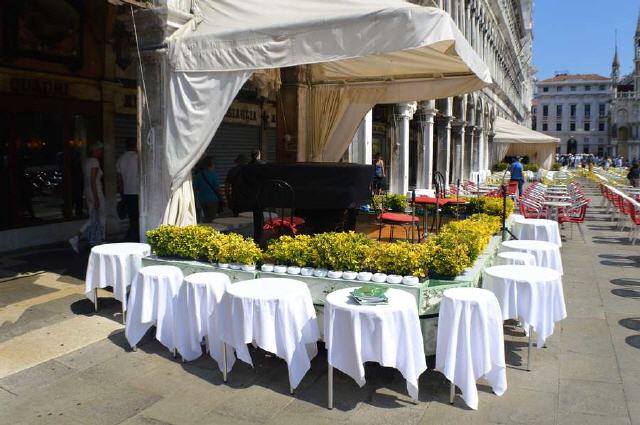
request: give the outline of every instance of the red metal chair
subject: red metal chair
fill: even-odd
[[[584,201],[579,204],[573,207],[567,208],[558,218],[559,223],[571,223],[571,233],[570,237],[573,238],[573,224],[577,224],[579,231],[584,242],[586,243],[586,239],[581,225],[584,223],[589,203],[588,201]]]
[[[407,240],[410,238],[410,231],[412,226],[415,226],[418,237],[418,241],[420,241],[420,217],[404,213],[392,212],[388,212],[383,209],[377,217],[379,228],[379,233],[378,240],[381,240],[381,235],[383,226],[388,225],[390,228],[389,241],[392,242],[394,235],[394,230],[395,226],[402,226],[405,231],[405,236]]]
[[[633,224],[630,231],[629,236],[630,241],[632,245],[636,245],[635,244],[637,238],[637,234],[640,229],[640,209],[637,209],[632,203],[632,207],[630,211],[630,218]]]

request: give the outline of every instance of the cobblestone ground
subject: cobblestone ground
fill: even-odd
[[[103,291],[98,313],[82,294],[86,256],[77,256],[64,245],[1,256],[0,267],[0,424],[244,424],[255,423],[328,424],[343,423],[366,424],[629,424],[640,425],[640,245],[630,246],[625,233],[616,230],[593,188],[594,201],[585,226],[585,242],[576,231],[572,240],[568,228],[563,230],[564,287],[569,317],[557,326],[546,347],[533,352],[531,373],[523,369],[527,343],[519,328],[506,327],[508,375],[508,390],[502,398],[493,395],[487,385],[480,384],[480,410],[470,412],[458,398],[453,406],[448,404],[448,384],[440,374],[429,370],[420,379],[420,403],[414,403],[407,397],[404,381],[397,371],[369,365],[366,387],[360,388],[345,375],[335,374],[335,409],[326,410],[326,357],[322,350],[294,396],[289,396],[285,363],[260,351],[254,352],[255,370],[239,362],[230,375],[230,384],[224,385],[214,360],[205,357],[190,363],[180,363],[150,337],[133,353],[127,347],[118,313],[120,306]]]

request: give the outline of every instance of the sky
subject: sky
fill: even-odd
[[[625,75],[632,71],[633,63],[633,42],[640,5],[640,0],[541,0],[534,0],[534,15],[533,28],[534,42],[533,63],[538,71],[536,77],[540,80],[554,76],[554,72],[568,72],[574,74],[594,73],[609,77],[614,51],[615,29],[618,33],[618,49],[621,66],[621,74]]]

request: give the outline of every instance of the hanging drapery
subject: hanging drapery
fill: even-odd
[[[316,162],[323,160],[322,155],[325,146],[337,123],[339,117],[342,116],[347,105],[345,97],[345,88],[341,87],[320,85],[321,86],[312,86],[309,91],[309,106],[308,115],[312,119],[308,120],[309,126],[308,134],[309,136],[309,143],[308,160]]]
[[[165,223],[175,224],[177,220],[191,220],[183,207],[175,207],[182,201],[192,206],[192,193],[183,186],[187,183],[190,171],[205,150],[237,93],[253,72],[257,71],[255,81],[263,93],[278,86],[277,68],[313,64],[315,70],[309,82],[316,92],[309,101],[314,111],[308,157],[317,160],[335,160],[341,156],[362,117],[376,103],[408,101],[445,97],[479,89],[491,83],[489,70],[470,46],[447,13],[435,8],[424,7],[399,0],[285,0],[198,0],[197,5],[198,16],[174,33],[168,41],[168,62],[170,75],[166,99],[164,154],[166,176],[172,195],[165,210]],[[345,89],[335,89],[340,82],[346,83]],[[379,88],[374,97],[366,91]],[[368,100],[358,101],[358,96],[369,96]]]

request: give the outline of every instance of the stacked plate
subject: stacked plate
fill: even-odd
[[[385,294],[388,288],[374,285],[366,285],[355,289],[350,293],[355,302],[361,305],[384,305],[388,304],[388,299]]]

